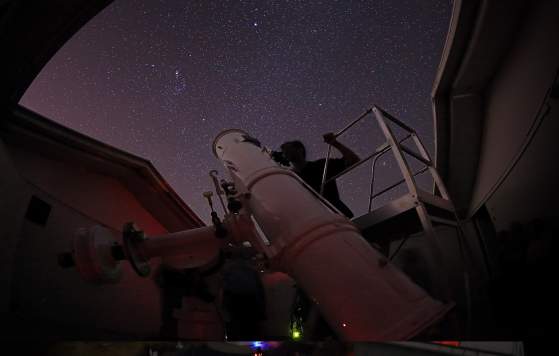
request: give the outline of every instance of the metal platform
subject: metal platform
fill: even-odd
[[[322,192],[325,184],[340,177],[369,160],[373,159],[371,170],[371,183],[369,195],[369,206],[368,213],[353,219],[354,224],[360,229],[367,240],[376,243],[385,243],[423,231],[428,239],[433,236],[435,226],[444,225],[460,228],[453,204],[429,154],[414,129],[404,123],[377,106],[373,106],[335,135],[337,138],[358,122],[373,114],[386,140],[375,152],[335,176],[327,178],[328,161],[331,151],[331,146],[329,146],[323,174]],[[375,193],[374,188],[376,162],[380,157],[391,151],[397,162],[403,179]],[[372,209],[372,203],[375,198],[405,183],[408,193],[379,208]],[[428,171],[431,175],[440,196],[430,193],[418,188],[414,177]],[[388,123],[396,124],[408,134],[403,139],[397,139]],[[412,172],[406,157],[419,161],[425,166],[417,172]],[[410,148],[403,143],[411,139],[415,145],[415,149]],[[440,249],[435,240],[431,238],[431,247],[436,250]]]
[[[456,227],[458,223],[454,219],[452,205],[449,206],[445,200],[422,191],[418,191],[419,198],[412,194],[406,194],[396,199],[381,207],[353,219],[352,222],[361,230],[363,235],[369,242],[382,244],[421,232],[425,230],[418,215],[417,208],[421,203],[423,203],[434,228],[441,225]]]

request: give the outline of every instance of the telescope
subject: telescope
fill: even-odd
[[[121,262],[128,261],[140,277],[147,277],[151,271],[150,260],[159,257],[173,257],[181,259],[183,268],[206,270],[218,267],[237,251],[250,249],[253,253],[244,255],[262,262],[259,268],[288,275],[304,293],[340,340],[348,341],[406,340],[420,336],[442,320],[454,304],[436,300],[404,274],[364,239],[358,228],[305,183],[293,172],[282,165],[280,153],[269,150],[244,130],[230,129],[222,132],[215,138],[212,149],[215,156],[224,166],[231,177],[225,192],[216,184],[217,195],[225,195],[233,209],[227,209],[222,201],[224,215],[222,220],[212,208],[212,225],[159,236],[145,236],[141,229],[130,222],[122,230],[122,246],[102,226],[79,230],[74,239],[73,251],[60,255],[60,265],[67,267],[74,266],[85,281],[98,284],[118,282],[121,276]],[[199,337],[221,339],[220,333],[206,334]],[[208,323],[191,318],[192,323]]]

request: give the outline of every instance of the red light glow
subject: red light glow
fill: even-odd
[[[439,344],[447,346],[457,347],[460,346],[460,342],[458,341],[433,341],[433,343]]]

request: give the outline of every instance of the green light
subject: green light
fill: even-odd
[[[299,340],[302,338],[303,334],[303,328],[302,326],[303,322],[300,316],[296,315],[293,315],[290,324],[290,335],[293,341],[294,340]]]

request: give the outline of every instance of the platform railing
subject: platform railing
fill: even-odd
[[[328,167],[331,154],[332,145],[328,143],[328,148],[326,156],[326,160],[323,172],[320,194],[323,194],[325,185],[343,176],[368,161],[372,159],[371,172],[370,188],[368,196],[368,213],[373,207],[373,200],[383,194],[406,182],[409,192],[417,194],[417,186],[413,178],[429,170],[430,170],[437,187],[442,194],[444,199],[447,199],[446,191],[438,175],[428,154],[418,136],[413,128],[388,113],[376,105],[366,111],[343,128],[334,134],[335,139],[339,137],[345,133],[356,124],[364,119],[370,114],[374,114],[381,129],[386,139],[385,143],[376,148],[374,152],[352,165],[332,177],[328,177]],[[395,156],[402,174],[404,178],[401,180],[382,189],[378,192],[374,194],[374,188],[377,160],[389,151],[392,151]],[[409,166],[402,153],[403,152],[425,165],[421,169],[415,172],[411,172]],[[395,124],[409,134],[397,141],[395,136],[390,128],[387,124],[387,120]],[[420,153],[419,155],[403,143],[412,138]]]

